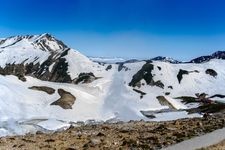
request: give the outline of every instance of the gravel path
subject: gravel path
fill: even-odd
[[[193,150],[198,149],[200,148],[209,146],[217,143],[225,139],[225,128],[221,129],[219,129],[210,133],[197,137],[193,138],[189,140],[184,141],[180,143],[174,145],[164,149],[165,150],[179,150],[183,149],[188,150]]]

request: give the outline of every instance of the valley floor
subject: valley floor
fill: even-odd
[[[59,150],[63,149],[67,150],[80,149],[128,149],[132,148],[141,149],[160,149],[180,142],[188,139],[208,133],[225,127],[225,115],[218,115],[210,116],[207,118],[203,118],[181,119],[173,121],[159,122],[132,121],[125,123],[121,122],[112,124],[106,123],[95,125],[86,125],[82,126],[72,127],[64,131],[46,134],[39,132],[36,134],[28,134],[24,136],[4,137],[0,138],[0,149],[4,150],[5,149],[54,149]]]

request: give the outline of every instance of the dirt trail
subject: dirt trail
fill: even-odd
[[[165,149],[163,150],[179,150],[184,149],[185,146],[185,150],[193,150],[198,149],[203,147],[207,147],[211,145],[217,144],[219,142],[225,139],[225,128],[222,129],[219,129],[210,133],[206,134],[202,136],[196,137],[189,140],[187,140],[172,146]]]

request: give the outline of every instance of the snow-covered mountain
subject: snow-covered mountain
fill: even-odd
[[[57,129],[68,125],[69,123],[79,121],[86,121],[91,119],[107,121],[122,120],[134,120],[138,119],[167,120],[178,118],[200,116],[196,113],[188,113],[187,109],[198,107],[199,104],[193,103],[184,103],[184,98],[193,98],[205,92],[213,100],[223,101],[224,90],[225,72],[223,68],[225,61],[220,59],[212,59],[205,63],[172,63],[161,61],[146,60],[140,61],[128,61],[117,63],[102,63],[94,62],[79,52],[70,48],[60,41],[48,34],[31,36],[18,36],[2,39],[0,41],[0,127],[0,135],[18,134],[38,129]]]
[[[218,51],[210,55],[205,56],[201,56],[190,61],[192,63],[200,63],[210,61],[212,59],[223,59],[224,61],[225,57],[225,51]]]
[[[177,64],[182,62],[179,61],[169,57],[157,56],[157,57],[150,59],[153,61],[159,61],[172,63]]]

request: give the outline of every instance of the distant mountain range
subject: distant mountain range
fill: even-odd
[[[169,57],[159,56],[152,58],[148,59],[150,60],[155,61],[167,62],[175,64],[182,63],[201,63],[209,61],[212,59],[225,59],[225,51],[218,51],[210,55],[202,56],[195,58],[189,61],[179,61]],[[112,57],[88,57],[93,61],[97,62],[110,63],[116,63],[136,61],[141,61],[141,59],[131,59],[131,60],[118,57],[110,58]],[[142,60],[144,60],[143,58]]]

